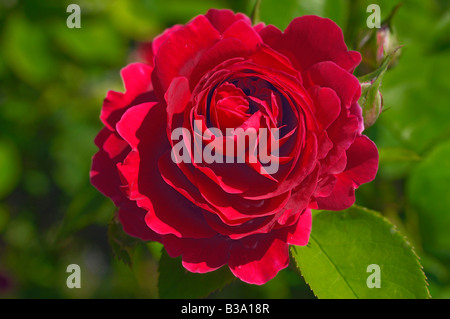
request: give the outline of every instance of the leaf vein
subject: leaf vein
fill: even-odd
[[[348,288],[350,289],[355,298],[359,299],[358,295],[355,292],[351,286],[347,281],[345,278],[345,277],[341,272],[337,266],[328,255],[326,252],[319,243],[317,239],[316,240],[312,234],[310,236],[316,243],[319,248],[330,262],[336,270],[337,272],[343,280]]]

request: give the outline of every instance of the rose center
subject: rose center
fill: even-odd
[[[266,81],[256,77],[245,77],[224,82],[216,88],[210,101],[209,109],[210,121],[214,126],[220,128],[223,132],[227,128],[235,128],[245,126],[254,121],[255,115],[258,119],[262,115],[269,117],[273,125],[277,126],[277,117],[279,112],[277,94],[272,85]]]

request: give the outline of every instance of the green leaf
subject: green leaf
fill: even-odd
[[[158,286],[160,298],[180,299],[189,298],[200,298],[205,297],[216,290],[221,289],[235,278],[227,266],[225,266],[215,271],[203,274],[192,273],[185,269],[182,265],[181,257],[175,258],[170,257],[165,250],[163,250],[159,265],[159,279]]]
[[[127,265],[131,267],[132,265],[133,255],[136,248],[141,242],[139,239],[130,236],[126,234],[123,230],[122,226],[116,217],[109,223],[108,230],[108,238],[111,246],[116,257]]]
[[[411,246],[392,224],[375,212],[362,208],[353,207],[344,211],[338,212],[325,211],[313,216],[313,229],[308,245],[303,247],[292,247],[291,251],[303,276],[317,297],[327,299],[343,298],[348,299],[359,298],[363,299],[430,298],[426,280],[417,256]],[[368,272],[368,266],[374,264],[380,266],[380,288],[369,288],[367,283],[374,271]]]
[[[448,259],[450,258],[450,216],[449,212],[450,202],[450,194],[449,190],[450,180],[450,140],[434,148],[424,160],[413,169],[407,183],[407,191],[408,201],[412,204],[418,215],[423,244],[426,250],[439,254]]]

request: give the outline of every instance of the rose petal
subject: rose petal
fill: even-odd
[[[300,216],[296,224],[292,226],[286,230],[286,242],[291,245],[304,246],[308,244],[309,239],[312,227],[312,215],[310,209],[306,209]]]
[[[361,61],[361,55],[355,51],[349,51],[345,43],[342,31],[336,23],[329,19],[316,16],[304,16],[293,19],[283,33],[272,26],[268,26],[259,32],[264,42],[268,44],[273,48],[290,58],[292,62],[299,70],[304,71],[316,63],[324,61],[332,61],[351,73]]]
[[[158,168],[159,158],[171,148],[166,135],[166,113],[163,104],[145,103],[129,109],[123,116],[117,126],[119,133],[130,143],[133,148],[123,163],[117,166],[129,191],[129,198],[136,201],[139,207],[145,208],[148,212],[145,218],[147,225],[155,232],[162,235],[173,234],[179,237],[202,238],[214,236],[216,232],[211,229],[203,218],[202,211],[199,207],[193,205],[183,196],[164,181]]]
[[[336,176],[337,181],[330,195],[326,197],[317,198],[317,201],[319,209],[336,210],[343,210],[353,205],[355,198],[355,189],[363,183],[371,182],[375,178],[378,167],[378,152],[374,143],[365,136],[359,136],[347,151],[347,165],[344,171]]]
[[[157,234],[146,225],[145,220],[145,216],[147,212],[143,209],[138,207],[135,202],[128,201],[128,203],[120,208],[118,215],[119,220],[123,226],[123,230],[128,234],[146,241],[156,241],[161,242],[161,236]]]
[[[378,158],[379,158],[377,149],[374,143],[370,139],[365,136],[359,136],[347,151],[347,165],[343,173],[350,179],[353,181],[353,185],[357,187],[362,184],[370,182],[375,178],[378,168]]]
[[[232,24],[229,28],[224,31],[222,35],[223,39],[230,38],[235,38],[241,40],[243,46],[245,46],[249,50],[253,50],[257,48],[258,44],[262,43],[262,40],[259,34],[250,26],[246,20],[238,20]]]
[[[155,55],[155,68],[152,77],[154,86],[158,96],[162,97],[167,90],[170,84],[174,78],[182,76],[189,78],[192,71],[197,64],[201,59],[204,52],[220,39],[220,34],[211,24],[205,16],[200,15],[195,18],[185,26],[169,34],[166,41],[162,43]]]
[[[182,265],[188,270],[195,273],[205,273],[213,271],[221,267],[227,263],[229,258],[230,241],[221,236],[215,236],[211,238],[201,239],[181,239],[172,235],[166,235],[163,242],[167,252],[172,258],[177,256],[182,255]]]
[[[313,99],[315,111],[315,116],[322,126],[323,129],[327,129],[338,117],[341,111],[341,102],[335,91],[333,89],[326,87],[313,86],[308,90],[311,97]]]
[[[340,98],[342,107],[349,108],[352,104],[357,102],[361,94],[361,87],[357,78],[343,69],[333,62],[320,62],[309,68],[305,75],[306,79],[304,78],[305,82],[312,86],[317,85],[330,88],[334,90]]]
[[[92,184],[102,193],[106,196],[110,197],[116,205],[122,204],[126,199],[120,188],[121,183],[117,169],[116,164],[124,159],[130,149],[127,143],[120,138],[117,134],[110,131],[106,128],[103,128],[97,136],[95,142],[99,148],[99,150],[94,156],[92,160],[92,165],[90,173],[90,179]]]
[[[337,180],[332,192],[328,197],[323,197],[317,198],[318,210],[333,210],[337,211],[346,209],[353,205],[355,201],[355,190],[353,186],[352,181],[344,174],[340,174],[336,176]]]
[[[104,101],[100,117],[105,126],[114,132],[116,123],[118,122],[123,114],[130,106],[145,102],[155,101],[153,93],[149,93],[138,101],[135,101],[139,96],[152,91],[152,87],[151,76],[153,69],[150,65],[142,63],[132,63],[121,70],[121,73],[125,89],[125,93],[121,93],[113,91],[109,91]]]
[[[230,269],[234,275],[243,281],[252,284],[261,285],[274,278],[279,271],[287,267],[289,263],[289,253],[288,244],[277,238],[271,238],[269,234],[242,239],[233,243],[230,253],[229,265]]]
[[[178,128],[173,121],[174,116],[183,112],[189,101],[191,97],[191,94],[189,88],[189,83],[187,78],[183,77],[178,77],[173,80],[170,85],[165,95],[165,100],[167,104],[167,115],[168,121],[167,126],[169,138],[171,135],[173,129]],[[178,124],[181,126],[181,123]]]
[[[311,172],[307,178],[293,191],[291,196],[289,200],[280,213],[277,217],[277,223],[280,225],[286,225],[292,216],[298,215],[302,212],[307,208],[313,194],[316,189],[318,178],[319,166],[317,165],[313,172]]]
[[[246,15],[239,13],[236,14],[232,11],[228,9],[210,9],[205,15],[213,26],[222,34],[235,22],[241,20],[247,25],[251,25],[251,21]]]

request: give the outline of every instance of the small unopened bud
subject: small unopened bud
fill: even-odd
[[[383,100],[381,92],[377,85],[372,82],[364,82],[366,83],[361,83],[361,87],[362,91],[361,96],[359,103],[362,108],[363,112],[364,124],[365,129],[369,128],[375,123],[382,111],[383,105]]]
[[[398,9],[400,8],[401,4],[395,7],[390,14],[381,24],[380,28],[368,29],[364,29],[359,35],[357,43],[357,50],[360,51],[363,57],[363,61],[359,67],[359,73],[363,74],[371,72],[378,68],[383,60],[389,55],[396,51],[396,56],[393,58],[389,67],[395,66],[398,60],[398,56],[400,55],[400,50],[395,50],[398,48],[398,40],[392,24],[392,20]]]
[[[395,34],[390,26],[390,23],[382,25],[382,26],[376,33],[376,48],[377,46],[376,59],[377,63],[380,64],[386,56],[392,53],[398,46],[398,42],[397,38]],[[394,67],[398,60],[398,56],[400,55],[400,50],[398,50],[395,58],[391,62],[390,67]]]

